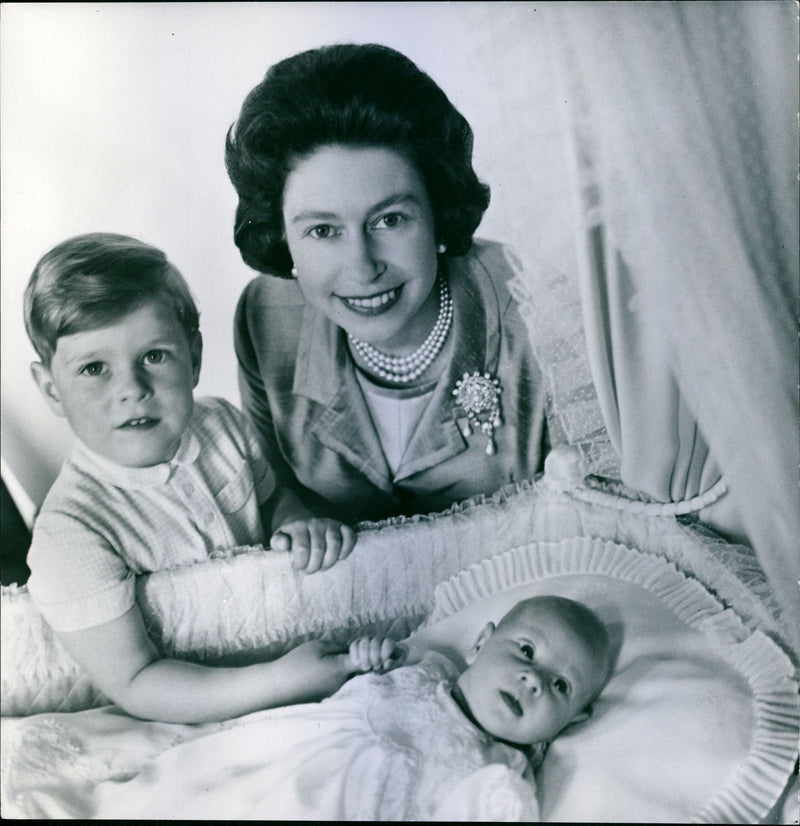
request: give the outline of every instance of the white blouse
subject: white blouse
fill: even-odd
[[[410,388],[387,388],[374,383],[360,370],[356,369],[356,375],[363,394],[390,470],[395,475],[400,466],[407,446],[426,406],[433,395],[436,381]]]

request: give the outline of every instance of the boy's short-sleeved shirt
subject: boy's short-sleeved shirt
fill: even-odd
[[[27,588],[52,628],[62,631],[81,630],[110,621],[124,614],[134,603],[134,576],[202,561],[215,551],[241,546],[263,544],[265,539],[259,515],[259,504],[265,502],[275,490],[275,478],[251,426],[234,406],[222,399],[208,398],[195,401],[192,419],[171,462],[144,468],[122,467],[96,455],[78,442],[47,496],[35,524],[28,562],[31,572]]]

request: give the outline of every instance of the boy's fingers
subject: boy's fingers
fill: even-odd
[[[270,548],[275,551],[286,552],[291,551],[291,537],[282,531],[276,531],[270,539]]]
[[[369,640],[366,638],[358,638],[351,643],[350,650],[351,658],[354,666],[361,670],[368,670],[370,666],[368,655],[368,646]]]
[[[357,537],[357,533],[350,527],[346,525],[342,525],[340,530],[341,548],[338,559],[342,560],[348,557],[352,551],[355,545]]]
[[[338,526],[328,524],[324,533],[324,553],[321,564],[321,569],[326,569],[330,567],[341,558],[342,538]]]
[[[317,522],[312,522],[309,527],[307,534],[308,538],[308,555],[306,563],[303,567],[307,574],[313,573],[319,570],[325,554],[325,536],[324,527]]]
[[[394,642],[388,638],[383,640],[380,650],[380,654],[379,654],[382,664],[386,664],[391,658],[394,651]]]
[[[369,639],[368,655],[370,664],[372,668],[378,668],[382,666],[383,662],[381,658],[382,639],[374,637]]]
[[[356,531],[349,527],[326,519],[313,519],[306,522],[301,522],[284,525],[271,536],[269,546],[274,551],[292,551],[292,565],[294,569],[304,571],[308,574],[329,568],[338,561],[347,557],[355,545],[357,537]]]
[[[307,529],[301,528],[291,534],[292,567],[299,570],[305,569],[309,563],[311,550],[308,533]]]
[[[358,653],[357,648],[358,644],[358,640],[353,640],[350,644],[348,654],[353,665],[358,667]]]

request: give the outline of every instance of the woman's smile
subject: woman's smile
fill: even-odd
[[[402,286],[366,297],[341,297],[343,302],[351,309],[366,315],[374,315],[383,313],[392,308],[397,302],[402,290]]]

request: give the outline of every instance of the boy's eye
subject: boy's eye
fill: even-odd
[[[565,679],[561,678],[556,678],[553,682],[554,687],[559,693],[564,694],[568,694],[570,689],[569,684]]]
[[[164,358],[164,351],[156,349],[147,352],[144,357],[144,364],[154,365],[162,362]]]
[[[82,367],[78,373],[89,376],[98,376],[103,372],[104,366],[102,362],[96,361],[98,362],[92,362]]]
[[[527,659],[533,661],[535,652],[533,645],[526,643],[520,646],[521,654]]]

